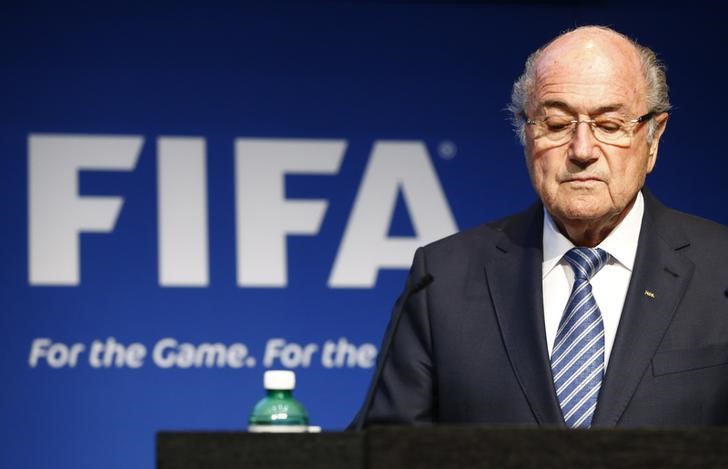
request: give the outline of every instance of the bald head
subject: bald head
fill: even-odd
[[[630,82],[635,86],[622,90],[627,96],[627,100],[634,103],[638,108],[646,100],[646,81],[643,75],[639,55],[634,44],[624,36],[611,30],[594,27],[584,27],[570,32],[559,37],[547,45],[538,56],[534,64],[535,68],[536,87],[543,83],[548,83],[555,73],[565,73],[585,83],[584,93],[590,92],[588,84],[601,77],[619,74],[623,80]],[[533,94],[528,105],[533,106]]]
[[[610,73],[628,74],[632,79],[634,86],[624,90],[631,95],[627,98],[637,107],[641,107],[642,101],[646,109],[659,113],[669,110],[670,106],[663,64],[659,62],[652,50],[640,45],[626,36],[604,26],[585,26],[562,34],[533,53],[526,61],[524,73],[513,85],[512,98],[509,107],[516,132],[523,143],[525,119],[536,104],[533,100],[538,85],[554,70],[565,71],[575,77],[579,77],[587,84],[591,77],[598,78]],[[650,140],[655,130],[654,123],[650,121],[648,133]]]
[[[639,72],[641,65],[639,55],[635,43],[625,36],[611,29],[599,26],[584,26],[560,35],[541,49],[536,61],[539,65],[568,57],[573,58],[596,57],[597,53],[607,56],[621,56],[635,66],[635,70]]]

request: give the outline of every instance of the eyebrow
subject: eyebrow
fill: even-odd
[[[541,104],[541,108],[554,108],[570,113],[575,114],[574,110],[571,106],[566,103],[562,101],[554,100],[548,100]],[[615,103],[601,106],[593,110],[588,113],[590,115],[600,115],[605,113],[612,112],[620,111],[624,109],[624,105]]]

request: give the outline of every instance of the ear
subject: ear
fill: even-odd
[[[657,127],[651,143],[650,143],[647,173],[650,173],[653,169],[656,162],[660,139],[664,132],[669,115],[667,112],[664,112],[654,117]]]

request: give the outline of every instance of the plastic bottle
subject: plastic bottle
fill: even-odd
[[[295,372],[287,370],[271,370],[264,373],[264,386],[266,390],[266,396],[255,405],[249,420],[248,432],[273,432],[277,433],[290,432],[309,432],[308,421],[308,415],[302,404],[292,396],[292,392],[295,387]]]

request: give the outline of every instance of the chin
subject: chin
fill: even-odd
[[[610,217],[614,214],[612,207],[607,208],[590,205],[580,205],[564,206],[551,213],[557,213],[565,219],[573,221],[582,221],[586,222],[603,219],[606,217]]]

